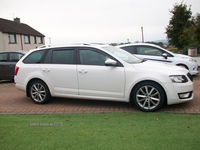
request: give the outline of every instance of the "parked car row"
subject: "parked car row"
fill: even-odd
[[[148,112],[155,111],[162,107],[165,103],[169,105],[189,101],[193,99],[193,81],[191,73],[195,73],[198,69],[190,69],[191,65],[187,69],[174,65],[180,65],[173,62],[177,61],[170,59],[178,56],[171,53],[166,53],[163,49],[159,52],[159,48],[151,50],[152,55],[160,54],[164,61],[171,61],[172,63],[161,63],[140,58],[126,51],[123,50],[118,47],[108,46],[110,45],[76,44],[74,45],[58,46],[41,48],[29,51],[24,57],[17,62],[15,69],[15,86],[20,90],[26,92],[26,95],[32,99],[36,104],[43,104],[48,102],[51,97],[78,98],[83,99],[119,101],[135,104],[140,110]],[[143,48],[136,49],[137,52],[150,53]],[[186,60],[190,57],[180,59],[191,61],[191,62],[196,60]],[[126,47],[123,47],[126,50]]]

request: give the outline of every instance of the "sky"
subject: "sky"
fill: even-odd
[[[181,4],[182,1],[189,7],[191,4],[191,9],[193,17],[198,13],[200,13],[200,0],[129,0],[0,0],[0,18],[11,20],[16,17],[20,18],[21,23],[27,24],[41,33],[45,35],[46,44],[58,44],[82,42],[93,43],[120,43],[142,41],[142,34],[141,27],[143,26],[144,41],[148,41],[165,40],[167,36],[165,33],[171,17],[170,10],[172,10],[176,3]]]

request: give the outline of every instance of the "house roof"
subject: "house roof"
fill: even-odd
[[[11,33],[18,34],[29,35],[36,36],[45,37],[45,36],[28,25],[23,23],[22,23],[14,21],[12,21],[0,18],[0,31],[4,33]]]

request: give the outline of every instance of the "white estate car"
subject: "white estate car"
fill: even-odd
[[[174,104],[188,101],[193,99],[193,84],[192,77],[186,69],[172,65],[154,62],[155,61],[144,61],[119,48],[106,45],[82,45],[71,45],[59,47],[49,47],[32,50],[16,64],[15,73],[15,86],[20,90],[24,91],[35,103],[42,104],[48,102],[51,97],[78,98],[84,99],[99,100],[117,101],[133,103],[140,109],[143,111],[156,111],[165,103],[170,104]]]
[[[136,43],[134,44],[130,44],[122,45],[118,46],[118,47],[123,49],[138,57],[142,58],[146,60],[150,60],[162,62],[170,63],[175,65],[184,67],[189,70],[192,75],[194,75],[198,73],[198,65],[197,60],[189,56],[180,54],[176,54],[165,49],[160,47],[153,44],[141,43]]]

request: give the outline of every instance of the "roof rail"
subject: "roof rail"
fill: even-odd
[[[38,49],[46,48],[49,47],[60,46],[73,45],[89,45],[87,46],[92,45],[106,45],[102,43],[92,43],[80,42],[76,42],[78,43],[73,43],[63,44],[59,44],[47,45],[43,45],[37,48]]]

